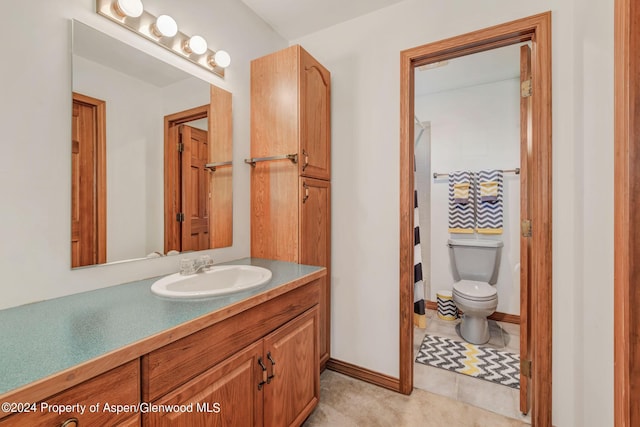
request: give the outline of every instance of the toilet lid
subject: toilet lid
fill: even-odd
[[[465,298],[478,301],[489,300],[494,299],[497,295],[497,289],[485,282],[466,280],[462,280],[453,284],[453,292]]]

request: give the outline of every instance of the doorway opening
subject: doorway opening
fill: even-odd
[[[522,419],[519,402],[520,339],[527,341],[520,333],[520,213],[520,185],[521,141],[526,144],[526,137],[521,139],[521,117],[526,117],[527,104],[521,104],[521,56],[529,54],[529,43],[519,43],[420,67],[415,72],[414,108],[416,119],[414,151],[416,207],[414,214],[414,227],[419,237],[416,247],[416,265],[421,265],[422,284],[416,279],[414,301],[420,301],[419,294],[424,290],[425,315],[421,320],[415,312],[414,344],[414,387],[459,400],[513,418]],[[467,345],[461,333],[461,317],[452,297],[456,273],[460,272],[460,279],[487,281],[497,265],[496,277],[486,289],[496,293],[495,305],[489,313],[487,337]],[[453,263],[452,255],[461,253],[446,246],[449,241],[500,245],[498,263],[478,266],[469,272],[461,259]],[[458,206],[450,194],[462,171],[470,177],[465,192],[470,197]],[[460,230],[451,229],[453,222],[466,227]],[[462,220],[458,208],[471,215]],[[494,196],[486,196],[492,191],[487,184],[493,184]],[[446,342],[452,345],[446,351],[441,344]],[[529,79],[525,69],[523,80]],[[470,351],[474,358],[466,358]]]
[[[550,13],[546,13],[403,51],[401,57],[401,167],[400,212],[400,391],[409,394],[414,386],[413,374],[414,238],[414,197],[413,166],[414,160],[415,68],[528,41],[531,45],[530,61],[520,66],[530,66],[530,95],[521,104],[521,157],[520,161],[521,219],[532,225],[530,235],[524,232],[520,240],[521,262],[520,321],[525,343],[520,348],[523,366],[532,366],[530,372],[522,371],[525,384],[521,384],[520,409],[523,413],[530,412],[533,425],[551,425],[551,118]]]

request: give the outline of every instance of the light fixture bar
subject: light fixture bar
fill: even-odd
[[[156,17],[144,10],[140,16],[136,18],[128,17],[123,17],[117,14],[113,6],[115,0],[96,0],[96,12],[105,17],[157,44],[163,47],[218,76],[224,79],[225,69],[210,61],[210,58],[215,56],[215,51],[208,49],[202,54],[199,55],[194,53],[189,54],[182,48],[191,37],[179,31],[172,37],[158,37],[154,32],[153,27],[156,22]]]

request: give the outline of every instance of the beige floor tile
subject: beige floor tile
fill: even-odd
[[[480,379],[475,378],[465,375],[459,375],[458,380],[458,400],[505,416],[513,418],[519,416],[518,407],[515,403],[512,390],[511,388]]]
[[[505,342],[504,332],[500,325],[495,320],[489,320],[490,339],[488,343],[484,344],[484,345],[498,349],[504,349],[506,345]]]
[[[511,418],[517,419],[528,424],[531,424],[531,418],[530,413],[526,415],[522,414],[519,409],[520,405],[520,389],[511,389],[513,397],[514,408],[516,408],[515,413]]]
[[[416,357],[423,340],[426,333],[426,329],[422,329],[420,328],[414,327],[414,338],[413,343],[414,355],[414,359]]]
[[[506,331],[510,336],[515,337],[519,337],[520,335],[520,325],[506,322],[498,322],[504,331]]]
[[[460,374],[420,363],[414,363],[414,387],[423,390],[454,399],[457,399],[458,392],[457,387],[457,378]]]
[[[459,324],[459,320],[455,321],[445,321],[440,319],[436,316],[431,319],[432,320],[427,322],[426,332],[433,335],[457,339],[461,339],[456,329],[456,325]]]
[[[505,350],[514,353],[519,353],[520,351],[520,337],[518,336],[511,336],[507,334],[505,334]]]

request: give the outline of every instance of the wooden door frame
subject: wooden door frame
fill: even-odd
[[[92,106],[95,112],[95,155],[96,201],[95,199],[97,246],[96,251],[98,264],[103,264],[107,262],[107,233],[106,229],[107,221],[107,209],[106,188],[107,184],[106,173],[106,101],[75,92],[72,92],[72,102],[79,102]]]
[[[176,216],[179,212],[178,207],[182,198],[181,194],[179,154],[176,147],[172,147],[172,142],[169,136],[169,129],[184,123],[204,118],[211,117],[210,110],[210,104],[206,104],[201,106],[168,115],[164,117],[164,247],[165,253],[169,250],[168,245],[172,237],[175,239],[177,235],[180,242],[180,228],[179,223],[175,220]]]
[[[531,294],[537,296],[532,302],[530,317],[532,328],[532,405],[531,414],[532,424],[538,426],[551,426],[552,389],[551,367],[552,363],[552,248],[551,171],[551,13],[547,12],[410,49],[401,52],[400,125],[400,335],[400,362],[399,391],[405,394],[411,393],[413,386],[413,232],[413,204],[414,72],[415,67],[531,40],[532,46],[532,71],[534,98],[532,103],[533,127],[532,141],[533,145],[531,178],[532,192],[531,196],[533,233],[532,238]]]
[[[638,401],[640,393],[640,335],[637,330],[640,320],[640,264],[632,262],[640,257],[640,152],[640,109],[637,105],[640,98],[640,59],[637,54],[640,44],[640,7],[633,0],[615,0],[614,47],[614,147],[615,151],[614,168],[614,351],[614,418],[616,427],[630,427],[640,425],[640,405]]]

